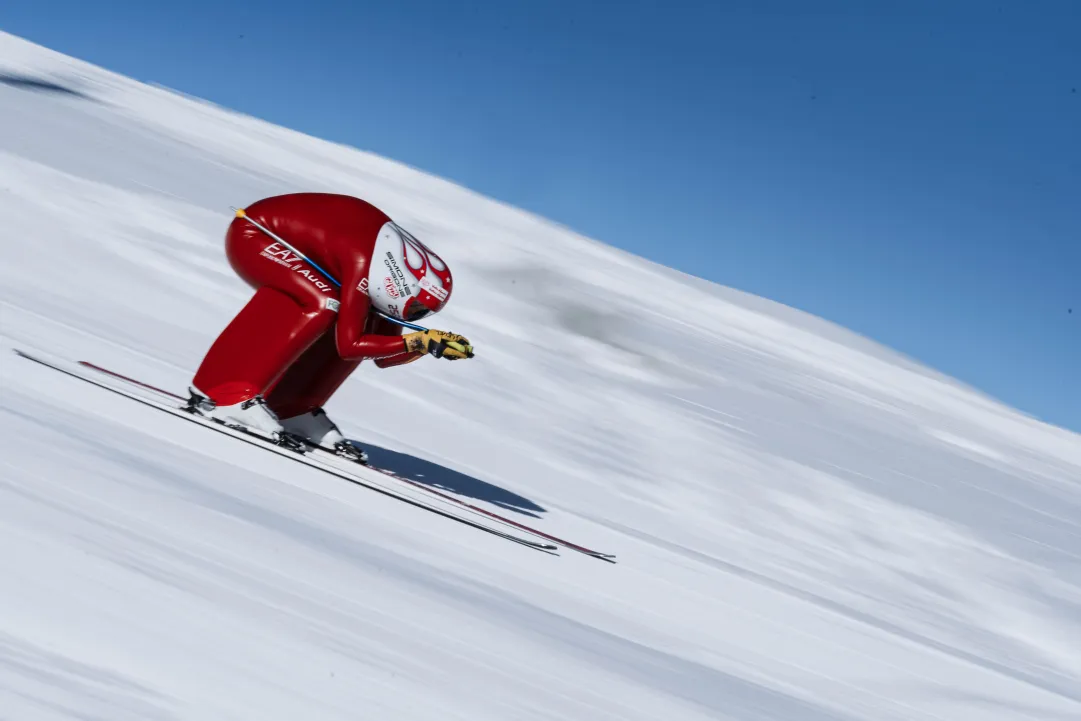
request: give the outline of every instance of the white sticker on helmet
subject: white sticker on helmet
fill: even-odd
[[[436,276],[425,275],[419,282],[420,288],[426,291],[441,302],[445,301],[448,297],[448,293],[442,284],[442,281]]]

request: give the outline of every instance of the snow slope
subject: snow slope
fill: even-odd
[[[368,719],[715,719],[819,721],[1081,719],[1081,436],[1038,422],[841,329],[774,303],[685,277],[389,160],[305,136],[110,73],[0,33],[0,640],[0,719]],[[548,557],[404,506],[35,366],[9,353],[17,345],[85,359],[182,391],[209,343],[250,294],[224,261],[221,242],[231,206],[295,189],[346,192],[369,198],[437,249],[456,269],[456,296],[437,324],[470,336],[479,354],[469,363],[420,362],[397,370],[361,369],[328,408],[350,435],[371,447],[373,459],[619,557],[615,567],[577,554]],[[637,297],[646,286],[658,303],[647,307]]]

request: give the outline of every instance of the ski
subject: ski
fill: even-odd
[[[392,471],[370,464],[363,464],[363,468],[376,472],[396,482],[416,489],[426,495],[468,510],[472,514],[484,517],[572,551],[612,563],[616,563],[614,555],[594,550],[547,533],[536,528],[468,502],[460,498],[437,490],[427,485],[399,475]],[[187,402],[183,396],[102,367],[86,361],[78,361],[79,365],[123,382],[137,386],[178,402]],[[337,462],[344,461],[342,457],[324,449],[315,449],[313,453],[333,459]]]
[[[552,555],[558,555],[558,546],[521,537],[467,517],[455,514],[430,503],[380,485],[309,456],[276,444],[271,440],[206,419],[166,402],[145,397],[133,391],[118,387],[91,377],[81,372],[81,368],[86,368],[126,382],[134,386],[172,397],[177,396],[166,391],[106,370],[89,363],[81,362],[70,367],[63,361],[52,360],[20,349],[13,349],[18,356],[139,403],[234,438],[349,482],[490,534],[523,546]]]

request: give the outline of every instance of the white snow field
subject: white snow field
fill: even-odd
[[[1081,719],[1081,436],[1046,425],[820,319],[655,265],[395,162],[283,129],[91,66],[0,33],[0,718],[9,721],[68,719],[155,720],[512,719],[822,721]],[[571,540],[619,555],[617,566],[565,550],[557,557],[533,551],[357,487],[18,358],[13,346],[88,360],[183,393],[208,344],[251,294],[224,260],[222,240],[234,206],[297,189],[344,192],[370,199],[439,251],[456,272],[456,297],[434,324],[470,336],[478,357],[456,365],[428,359],[396,370],[363,366],[328,407],[349,435],[371,448],[373,460]]]

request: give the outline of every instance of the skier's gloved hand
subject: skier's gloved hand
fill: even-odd
[[[450,360],[470,358],[474,356],[473,347],[464,336],[437,330],[427,330],[404,335],[403,339],[408,352],[423,353]]]

